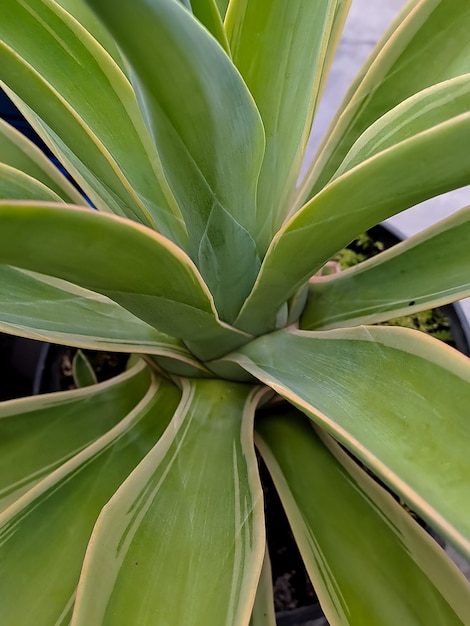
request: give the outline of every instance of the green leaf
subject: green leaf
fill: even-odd
[[[172,424],[160,441],[113,497],[96,524],[85,560],[72,621],[73,626],[116,624],[115,615],[122,624],[146,624],[161,623],[190,626],[230,624],[234,626],[248,623],[250,617],[264,553],[264,533],[262,496],[253,444],[253,417],[260,392],[250,386],[218,381],[189,381],[183,383],[183,398]]]
[[[408,4],[387,33],[387,37],[380,41],[371,56],[371,61],[364,67],[369,71],[360,73],[359,78],[348,93],[331,127],[331,131],[310,173],[299,192],[300,199],[313,196],[330,180],[351,147],[364,130],[385,113],[410,96],[432,85],[469,72],[470,68],[470,54],[468,44],[468,32],[470,28],[470,6],[466,0],[454,0],[450,2],[437,2],[433,0],[423,0],[418,3],[414,0]]]
[[[293,530],[294,535],[326,616],[331,624],[346,626],[373,624],[392,626],[401,623],[411,626],[466,624],[470,617],[470,586],[461,573],[442,550],[398,503],[371,478],[337,445],[323,435],[327,446],[316,435],[304,416],[292,409],[278,412],[257,421],[257,444],[272,476]]]
[[[54,202],[62,200],[58,195],[43,184],[35,179],[19,170],[4,164],[0,162],[0,198],[7,199],[13,199],[36,200]]]
[[[87,389],[61,392],[5,402],[0,405],[0,510],[4,510],[37,483],[114,426],[141,400],[149,385],[149,375],[141,361],[137,366],[112,380]]]
[[[205,368],[194,358],[181,341],[156,330],[114,302],[103,296],[60,280],[6,266],[0,265],[0,282],[3,288],[0,298],[0,331],[48,342],[102,351],[135,352],[164,357],[173,361],[173,365],[167,364],[169,371],[177,372],[177,363],[194,369],[192,375],[200,374]]]
[[[426,520],[466,554],[470,556],[470,500],[466,497],[470,468],[468,445],[470,426],[465,409],[470,403],[470,360],[446,345],[419,332],[401,328],[381,327],[361,327],[352,329],[316,332],[294,331],[280,331],[254,341],[229,357],[303,411],[349,449]]]
[[[222,18],[218,8],[216,0],[190,0],[193,13],[198,19],[215,38],[228,54],[230,55],[230,51],[226,33],[225,32]]]
[[[123,420],[94,443],[87,447],[15,503],[0,516],[0,597],[3,623],[41,626],[68,625],[84,556],[96,518],[116,490],[159,438],[166,427],[177,405],[180,394],[175,386],[167,382],[157,383],[154,379],[143,398]]]
[[[78,350],[74,356],[72,364],[73,376],[76,386],[80,388],[97,384],[97,378],[92,366],[82,350]]]
[[[255,600],[249,626],[276,626],[276,622],[273,598],[273,589],[272,574],[269,556],[266,550],[260,577],[258,584]]]
[[[216,4],[222,20],[224,20],[230,0],[215,0]]]
[[[193,342],[196,348],[200,345],[205,352],[202,357],[208,358],[247,340],[246,336],[219,321],[213,305],[211,296],[192,262],[178,247],[157,233],[131,221],[85,209],[56,204],[25,204],[0,201],[0,262],[64,279],[107,296],[144,321],[167,334]],[[21,247],[18,243],[19,234],[26,232],[28,237],[21,237]]]
[[[275,237],[264,260],[256,286],[244,306],[236,322],[236,326],[257,334],[275,326],[273,313],[338,251],[349,243],[353,238],[384,219],[429,198],[470,183],[470,113],[466,112],[446,120],[422,132],[417,124],[417,133],[382,151],[333,180],[292,218]],[[414,103],[412,99],[401,105],[415,114]]]
[[[261,250],[265,252],[273,235],[278,229],[285,218],[304,154],[317,101],[324,64],[338,1],[313,2],[309,0],[290,2],[283,0],[245,0],[232,3],[226,21],[226,27],[233,58],[256,102],[263,120],[266,136],[266,148],[258,186],[257,201],[257,215],[258,229],[262,234]]]
[[[83,204],[82,196],[51,162],[38,147],[13,127],[0,119],[0,162],[19,170],[40,182],[58,195],[63,201],[72,203]],[[7,198],[2,192],[1,198]],[[4,181],[2,176],[0,180]]]
[[[309,298],[301,318],[300,327],[305,330],[356,325],[363,323],[375,323],[442,305],[470,296],[470,251],[468,243],[470,239],[470,207],[467,207],[415,236],[375,257],[337,274],[312,279],[309,286]]]
[[[13,99],[28,120],[99,209],[132,218],[161,232],[184,246],[187,238],[179,210],[164,178],[155,148],[149,138],[131,86],[125,76],[111,58],[77,21],[52,0],[4,0],[3,15],[0,25],[0,54],[1,78],[11,91]]]
[[[189,238],[189,254],[198,267],[213,296],[220,315],[227,322],[232,322],[252,287],[260,265],[257,228],[255,223],[256,189],[264,148],[264,133],[260,117],[249,92],[228,56],[186,8],[173,0],[158,0],[150,4],[144,0],[122,1],[117,12],[113,0],[87,0],[107,25],[126,55],[132,67],[132,80],[145,118],[160,155],[165,173],[185,220]]]

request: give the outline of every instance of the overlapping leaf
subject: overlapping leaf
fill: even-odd
[[[175,245],[153,231],[131,221],[85,209],[44,203],[28,204],[4,202],[0,203],[0,262],[64,279],[107,296],[147,323],[167,334],[186,340],[203,351],[201,358],[210,358],[246,341],[246,336],[219,321],[213,305],[211,296],[190,259]],[[29,236],[18,241],[18,233],[26,231]]]
[[[132,66],[132,80],[150,131],[156,143],[167,178],[183,215],[188,230],[190,255],[198,267],[213,295],[220,314],[225,321],[232,322],[253,285],[260,263],[257,246],[259,238],[255,221],[256,188],[264,149],[264,133],[260,117],[250,94],[227,54],[186,8],[174,0],[159,0],[150,4],[142,0],[123,4],[117,12],[113,0],[87,0],[107,24]]]
[[[47,626],[68,624],[85,551],[97,516],[116,490],[159,438],[169,421],[178,403],[180,392],[170,383],[153,381],[147,388],[147,392],[126,418],[51,474],[0,515],[0,600],[2,608],[2,619],[5,624],[21,624],[25,626]],[[100,417],[91,403],[86,410],[97,419]]]
[[[367,624],[394,626],[399,622],[411,626],[467,624],[470,618],[470,585],[444,552],[426,533],[405,510],[332,441],[327,438],[328,448],[316,435],[304,416],[292,409],[280,411],[257,422],[257,443],[272,475],[305,563],[329,623],[336,626],[363,626]]]

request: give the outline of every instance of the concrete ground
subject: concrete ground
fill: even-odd
[[[333,64],[321,104],[318,111],[309,144],[308,158],[313,158],[317,147],[337,108],[354,76],[384,31],[406,3],[406,0],[352,0],[352,6],[345,27],[336,58]],[[470,186],[422,203],[390,219],[386,222],[396,233],[406,237],[410,236],[429,226],[470,203]],[[470,581],[470,565],[451,548],[447,548],[449,552]],[[470,321],[470,298],[460,302],[461,309],[466,319]]]

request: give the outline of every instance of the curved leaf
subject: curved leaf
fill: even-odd
[[[215,38],[228,54],[230,55],[230,51],[226,33],[225,32],[222,18],[218,8],[216,0],[190,0],[191,6],[193,13]]]
[[[424,131],[416,134],[375,155],[333,180],[292,218],[276,235],[265,258],[256,284],[236,322],[237,326],[255,334],[275,327],[274,312],[290,297],[338,251],[349,243],[351,239],[386,218],[429,198],[470,183],[470,113],[465,112]],[[408,101],[407,106],[414,111],[412,102]]]
[[[211,296],[190,259],[175,245],[150,229],[121,218],[67,205],[10,203],[0,201],[0,262],[64,279],[107,296],[144,321],[167,334],[193,342],[211,356],[246,341],[246,336],[219,321],[213,305]],[[18,236],[26,231],[29,237],[21,237],[21,246],[18,245]]]
[[[186,8],[173,0],[159,0],[149,3],[144,0],[121,0],[120,10],[116,12],[114,0],[87,0],[113,34],[132,65],[132,79],[141,107],[163,163],[164,170],[184,218],[189,236],[189,254],[198,267],[213,296],[220,314],[225,321],[232,322],[253,285],[260,263],[257,247],[258,234],[255,222],[256,187],[264,149],[264,133],[260,117],[249,92],[228,56]]]
[[[0,597],[3,623],[40,626],[63,625],[68,624],[85,552],[96,518],[116,490],[159,438],[167,425],[177,405],[180,393],[172,383],[152,381],[145,396],[120,423],[41,482],[0,516]]]
[[[401,623],[412,626],[467,624],[470,618],[470,585],[444,552],[397,502],[372,479],[337,445],[324,436],[327,446],[320,440],[304,417],[295,410],[282,410],[257,422],[257,444],[267,464],[288,517],[298,545],[329,623],[338,626],[360,626],[376,624],[391,626]]]
[[[7,199],[37,200],[42,201],[57,202],[61,201],[61,197],[42,183],[19,170],[4,164],[0,162],[0,198]]]
[[[346,95],[345,102],[340,108],[340,114],[333,124],[327,139],[299,193],[300,198],[311,197],[321,189],[332,177],[350,148],[364,130],[385,113],[410,96],[432,85],[469,72],[470,68],[470,54],[467,34],[470,28],[470,6],[466,0],[453,0],[449,2],[434,0],[412,0],[404,9],[387,33],[388,41],[381,40],[371,55],[371,60],[365,67],[367,71]]]
[[[276,622],[273,599],[273,588],[271,567],[268,553],[266,552],[261,573],[249,626],[276,626]]]
[[[470,468],[468,449],[470,425],[465,411],[470,402],[470,360],[448,346],[421,333],[402,328],[380,327],[360,327],[353,329],[316,332],[294,331],[280,331],[253,341],[230,358],[299,408],[347,447],[426,520],[466,554],[470,556],[470,502],[467,497]]]
[[[266,134],[266,148],[257,191],[257,214],[258,230],[263,234],[261,247],[263,254],[287,213],[304,153],[318,96],[326,54],[339,0],[316,2],[309,0],[290,2],[283,0],[243,0],[231,4],[226,20],[226,27],[233,59],[245,80],[259,108]]]
[[[179,211],[164,179],[155,149],[148,137],[131,85],[111,58],[77,21],[52,0],[5,0],[0,28],[0,78],[11,91],[14,102],[32,125],[99,209],[129,217],[157,229],[184,246],[186,237]]]
[[[83,204],[83,199],[79,192],[72,185],[59,171],[43,153],[40,149],[16,129],[0,119],[0,162],[19,170],[40,182],[58,195],[63,201],[72,203]],[[7,198],[3,193],[0,197]],[[19,200],[21,196],[16,196]]]
[[[262,496],[253,444],[253,417],[259,395],[252,387],[216,381],[183,382],[182,402],[173,422],[160,441],[131,475],[107,506],[96,524],[84,563],[72,622],[73,626],[114,624],[116,614],[122,623],[152,624],[157,621],[171,625],[199,626],[242,625],[249,622],[264,553],[264,532]]]
[[[356,325],[363,323],[376,323],[404,315],[410,315],[428,308],[439,306],[470,296],[470,209],[467,207],[413,237],[375,257],[337,274],[312,279],[309,288],[309,298],[301,318],[300,327],[305,330]]]
[[[96,350],[141,353],[165,357],[194,368],[193,376],[204,367],[192,356],[181,341],[158,331],[109,299],[96,293],[81,288],[61,280],[30,273],[7,266],[0,266],[0,282],[2,289],[0,296],[0,331],[42,341]],[[176,364],[172,368],[168,362],[169,371],[174,371]]]

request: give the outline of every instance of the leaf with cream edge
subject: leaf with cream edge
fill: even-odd
[[[52,0],[4,0],[2,7],[9,18],[0,21],[0,62],[2,69],[2,79],[14,101],[28,120],[99,209],[128,217],[154,228],[158,225],[161,232],[184,247],[186,235],[179,210],[164,178],[155,148],[149,140],[134,94],[128,80],[111,58],[80,24]],[[9,27],[12,21],[22,28]],[[98,99],[101,106],[95,106],[93,99]],[[84,94],[92,94],[92,98],[83,98]],[[20,104],[23,99],[29,106]]]
[[[211,295],[192,262],[181,249],[154,231],[132,221],[86,209],[57,204],[37,203],[26,204],[0,201],[0,262],[58,277],[107,296],[144,321],[167,334],[178,337],[192,343],[194,353],[201,347],[201,359],[212,358],[245,342],[249,337],[221,322],[214,307]],[[29,231],[27,236],[19,249],[16,243],[16,235],[20,229]],[[85,254],[88,262],[82,263]]]
[[[180,394],[176,387],[170,383],[153,378],[148,385],[146,393],[125,418],[39,483],[0,515],[0,572],[3,581],[0,590],[3,623],[41,626],[70,624],[70,614],[86,548],[98,514],[130,473],[157,441],[169,422],[178,404]],[[93,407],[88,408],[97,417]]]
[[[453,0],[449,3],[438,0],[411,0],[405,7],[393,26],[387,32],[388,37],[383,38],[372,53],[370,62],[366,62],[366,72],[361,72],[346,96],[315,159],[298,192],[297,207],[320,191],[332,177],[351,147],[361,134],[381,116],[412,95],[435,84],[470,72],[470,52],[467,45],[470,26],[470,6],[466,0]]]
[[[262,495],[253,443],[253,423],[254,411],[264,391],[250,386],[220,381],[182,381],[183,394],[180,406],[172,423],[156,446],[130,476],[103,510],[94,529],[85,559],[71,625],[114,624],[118,614],[120,623],[138,623],[143,626],[158,623],[216,626],[223,624],[241,626],[249,622],[265,549]]]
[[[155,142],[169,183],[185,220],[189,238],[188,251],[213,295],[219,313],[226,322],[232,322],[252,287],[260,265],[259,249],[259,226],[255,223],[256,189],[264,151],[264,134],[262,122],[252,97],[232,62],[220,46],[186,8],[173,0],[161,0],[151,3],[141,0],[124,4],[116,12],[114,0],[87,0],[88,4],[103,18],[132,66],[132,81],[150,132]]]
[[[470,207],[466,207],[424,231],[372,258],[337,274],[310,279],[308,299],[300,320],[300,328],[304,330],[350,326],[366,323],[370,324],[384,321],[400,316],[407,316],[426,309],[443,305],[470,296],[470,245]]]
[[[61,202],[61,197],[37,180],[19,170],[4,164],[0,162],[0,197],[4,199],[12,199],[33,200],[55,202]]]
[[[356,455],[430,524],[437,529],[460,550],[470,556],[470,504],[466,496],[470,462],[468,451],[470,427],[464,408],[470,401],[470,361],[455,350],[426,335],[402,328],[380,327],[371,326],[318,332],[296,331],[279,331],[258,339],[225,359],[236,363],[299,408]]]
[[[266,136],[266,147],[257,190],[256,217],[261,238],[260,249],[264,253],[268,247],[272,237],[285,219],[304,155],[318,96],[328,46],[339,4],[343,16],[347,10],[347,3],[330,0],[320,3],[309,0],[290,2],[283,0],[241,0],[230,5],[225,24],[227,29],[233,61],[241,73],[256,102],[263,120]],[[299,113],[295,116],[291,115],[294,109]]]
[[[268,467],[284,507],[305,564],[329,623],[336,626],[363,626],[367,624],[421,626],[430,624],[444,626],[469,624],[470,618],[470,586],[462,574],[436,543],[391,496],[360,468],[333,440],[323,433],[322,442],[305,416],[291,407],[256,421],[256,443]]]
[[[192,12],[214,37],[228,54],[229,56],[231,53],[220,12],[217,6],[216,0],[190,0]]]
[[[258,585],[254,604],[249,626],[276,626],[276,620],[274,608],[272,588],[272,574],[270,561],[268,552],[266,551],[262,569]]]

